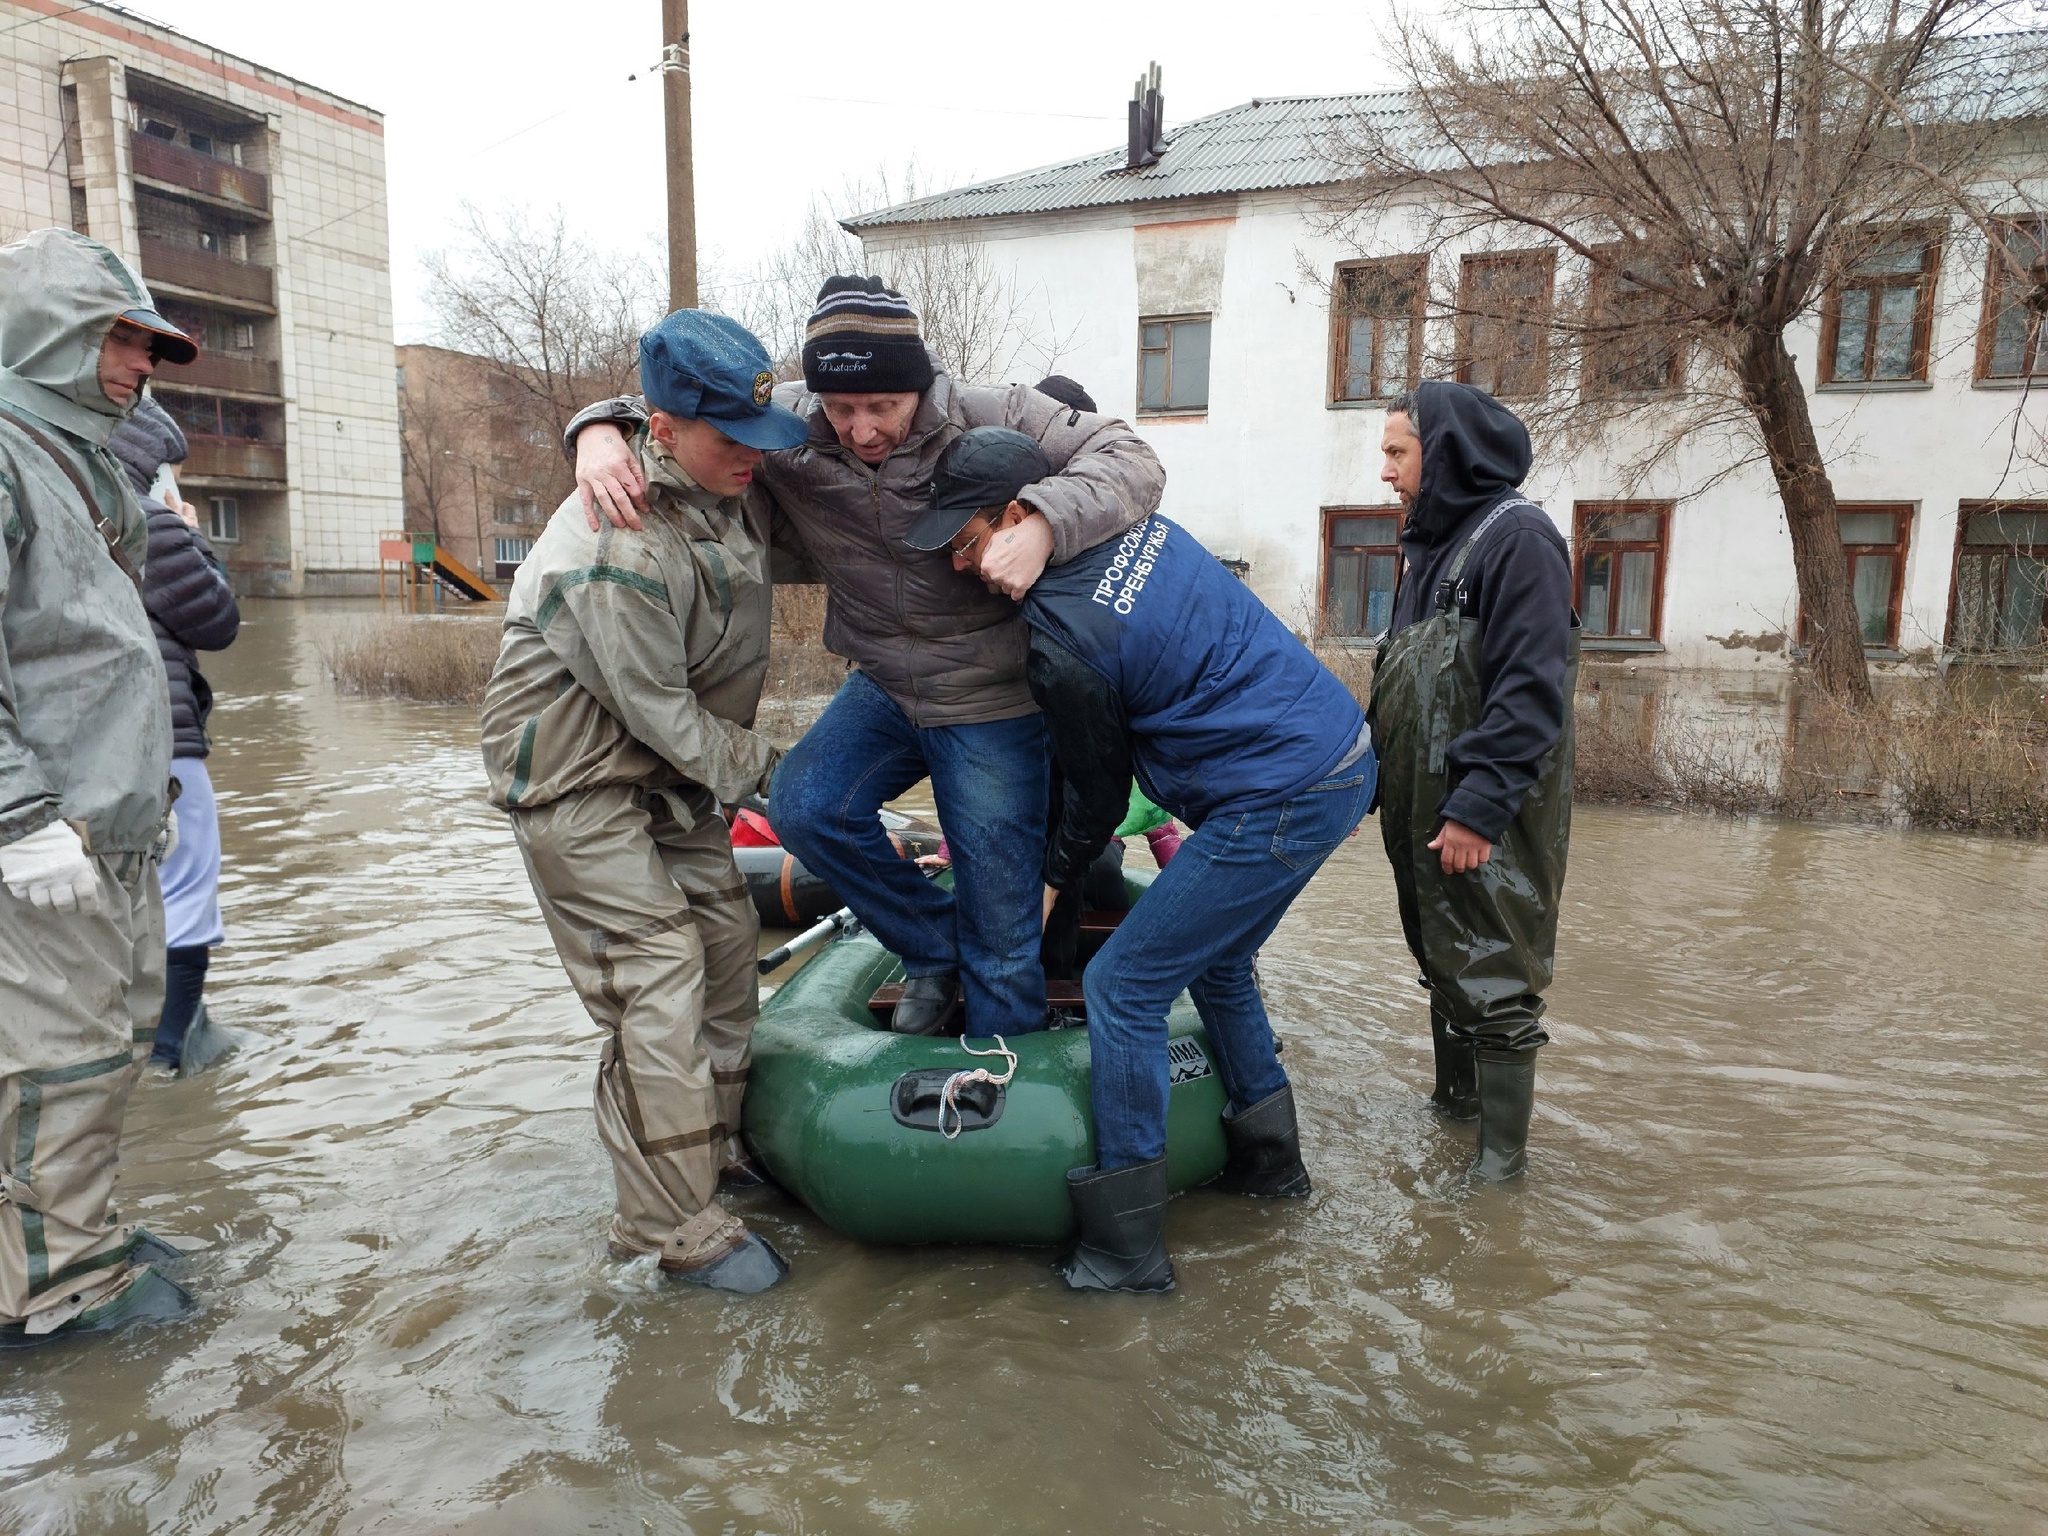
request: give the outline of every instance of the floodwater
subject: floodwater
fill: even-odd
[[[198,1080],[142,1085],[128,1123],[125,1207],[161,1231],[208,1241],[191,1282],[205,1310],[183,1325],[0,1362],[0,1531],[25,1532],[1372,1532],[2036,1532],[2048,1530],[2048,1295],[2042,1175],[2048,1164],[2048,849],[1958,838],[1583,810],[1578,825],[1529,1178],[1509,1190],[1466,1187],[1469,1132],[1429,1117],[1426,1029],[1372,827],[1334,859],[1271,943],[1262,966],[1302,1106],[1314,1198],[1271,1205],[1189,1193],[1168,1224],[1181,1287],[1167,1298],[1071,1295],[1036,1250],[861,1248],[773,1195],[743,1208],[795,1262],[782,1288],[749,1300],[672,1287],[602,1256],[611,1187],[588,1113],[594,1039],[556,966],[505,829],[487,806],[466,712],[332,697],[315,646],[340,610],[253,603],[241,643],[214,671],[231,945],[216,956],[215,1011],[251,1044]]]

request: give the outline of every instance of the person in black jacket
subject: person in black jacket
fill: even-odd
[[[211,948],[225,939],[219,904],[220,841],[213,789],[206,761],[211,748],[206,729],[213,693],[197,662],[196,652],[224,650],[237,636],[241,616],[224,568],[197,525],[196,512],[181,500],[166,502],[149,494],[162,466],[183,462],[188,447],[176,422],[153,399],[145,398],[109,441],[109,449],[128,471],[147,515],[149,540],[142,592],[164,664],[171,702],[174,737],[171,777],[177,785],[178,843],[161,868],[166,917],[166,999],[151,1051],[151,1065],[168,1076],[180,1071],[187,1034],[200,1013]]]
[[[1369,713],[1381,762],[1379,813],[1406,938],[1430,993],[1437,1076],[1432,1102],[1448,1119],[1480,1121],[1476,1176],[1498,1181],[1524,1169],[1537,1049],[1547,1043],[1541,994],[1552,978],[1557,917],[1569,832],[1577,629],[1565,541],[1547,514],[1517,491],[1532,462],[1530,435],[1514,415],[1483,391],[1456,383],[1426,382],[1388,407],[1382,477],[1408,510],[1402,533],[1403,564],[1390,629],[1381,642]]]

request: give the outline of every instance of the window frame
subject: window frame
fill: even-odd
[[[241,542],[239,497],[232,495],[212,495],[207,498],[208,507],[206,535],[210,544],[237,544]],[[220,525],[220,514],[223,507],[228,509],[228,522],[232,523],[233,532],[215,532]]]
[[[1549,394],[1550,337],[1555,318],[1557,253],[1555,247],[1532,247],[1506,251],[1465,253],[1461,258],[1458,295],[1456,381],[1486,390],[1500,400],[1538,400]],[[1530,325],[1535,333],[1534,390],[1507,392],[1475,381],[1473,374],[1482,361],[1475,348],[1474,329],[1480,322],[1505,327],[1520,324]],[[1540,318],[1518,321],[1474,314],[1472,299],[1475,272],[1520,265],[1540,269],[1543,282],[1543,301]],[[1497,366],[1494,381],[1499,382]]]
[[[1395,534],[1392,545],[1346,545],[1341,548],[1365,550],[1392,549],[1395,559],[1395,581],[1390,600],[1397,603],[1404,567],[1399,536],[1407,511],[1398,502],[1374,505],[1338,505],[1322,507],[1319,546],[1319,604],[1316,617],[1319,632],[1328,624],[1330,611],[1333,555],[1338,547],[1332,544],[1334,526],[1341,518],[1388,517],[1394,520]],[[1331,632],[1328,637],[1340,644],[1367,645],[1378,639],[1374,634],[1340,635]]]
[[[2004,648],[1993,645],[1980,650],[1965,650],[1959,643],[1957,632],[1963,595],[1961,576],[1961,563],[1967,549],[1987,549],[2003,546],[1971,545],[1965,541],[1969,524],[1977,516],[2016,513],[2048,515],[2048,500],[1992,501],[1994,500],[1962,500],[1958,504],[1954,550],[1951,564],[1949,611],[1944,642],[1948,649],[1970,656],[1996,658]],[[2033,645],[2018,648],[2025,651],[2048,644],[2048,605],[2044,605],[2042,624]]]
[[[1141,314],[1138,321],[1138,346],[1136,388],[1136,416],[1155,420],[1177,418],[1192,419],[1206,417],[1210,408],[1208,401],[1209,387],[1213,380],[1214,312],[1189,312],[1169,314]],[[1144,405],[1144,360],[1149,353],[1163,351],[1166,359],[1165,378],[1169,400],[1172,394],[1173,374],[1173,330],[1177,326],[1197,323],[1209,326],[1210,356],[1209,378],[1205,379],[1204,402],[1201,406],[1169,404],[1155,407]],[[1167,326],[1167,344],[1164,349],[1148,348],[1144,342],[1144,330],[1149,325]]]
[[[1612,633],[1612,596],[1610,600],[1609,632],[1598,634],[1584,629],[1582,645],[1596,649],[1663,649],[1663,625],[1666,588],[1670,563],[1670,534],[1675,502],[1648,500],[1574,501],[1571,547],[1572,595],[1574,611],[1584,620],[1585,563],[1594,546],[1618,554],[1648,550],[1654,555],[1649,632],[1643,636],[1623,636]],[[1649,513],[1658,519],[1655,541],[1591,539],[1587,531],[1589,520],[1596,516],[1634,515]]]
[[[1333,407],[1364,406],[1387,401],[1412,390],[1420,380],[1428,286],[1428,256],[1421,253],[1382,258],[1360,259],[1338,262],[1334,269],[1330,315],[1329,365],[1326,403]],[[1346,307],[1346,285],[1355,275],[1375,269],[1399,275],[1403,269],[1412,286],[1408,351],[1404,381],[1375,393],[1355,397],[1344,392],[1350,364],[1350,322],[1358,312]],[[1384,316],[1372,311],[1376,324]],[[1375,359],[1380,349],[1375,345]]]
[[[1983,300],[1979,320],[1973,378],[1978,382],[2020,384],[2029,379],[2048,375],[2048,348],[2042,344],[2048,337],[2048,316],[2032,311],[2024,353],[2031,352],[2031,359],[2023,362],[2022,371],[2013,374],[1991,373],[1990,367],[1996,321],[2002,309],[2009,276],[2000,251],[2014,230],[2031,225],[2037,230],[2037,242],[2048,259],[2048,216],[1999,219],[1995,223],[2001,239],[1987,249]]]
[[[1845,274],[1830,285],[1823,302],[1816,368],[1816,387],[1844,390],[1881,390],[1928,383],[1936,289],[1938,284],[1945,231],[1939,226],[1914,224],[1887,231],[1871,248],[1917,238],[1923,241],[1920,272],[1911,279],[1916,291],[1910,373],[1904,378],[1874,378],[1867,376],[1877,342],[1876,307],[1865,336],[1865,378],[1839,379],[1834,376],[1840,326],[1842,294],[1848,289],[1871,289],[1878,293],[1890,288],[1907,286],[1903,274],[1883,274],[1852,281]]]
[[[494,535],[493,559],[493,579],[502,581],[511,579],[526,559],[530,558],[536,541],[534,537]],[[508,546],[524,546],[517,559],[508,561],[503,556]]]
[[[1865,653],[1898,652],[1902,620],[1906,565],[1911,546],[1913,525],[1919,509],[1915,502],[1837,501],[1837,517],[1867,514],[1889,514],[1898,518],[1898,535],[1893,545],[1843,543],[1845,565],[1850,579],[1852,607],[1854,588],[1854,562],[1861,554],[1890,553],[1894,559],[1885,639],[1879,642],[1863,641]],[[1795,631],[1802,647],[1808,644],[1806,616],[1802,607],[1799,612]]]
[[[1664,384],[1649,390],[1615,387],[1596,375],[1596,353],[1592,348],[1581,347],[1579,388],[1583,398],[1605,400],[1655,400],[1683,392],[1687,350],[1682,337],[1672,336]],[[1596,324],[1609,309],[1616,286],[1628,280],[1615,266],[1628,259],[1632,247],[1616,243],[1598,248],[1603,259],[1590,264],[1587,293],[1588,307]]]

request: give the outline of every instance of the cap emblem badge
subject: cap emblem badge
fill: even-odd
[[[766,407],[770,402],[774,381],[772,372],[763,371],[756,374],[753,382],[752,399],[757,406]]]

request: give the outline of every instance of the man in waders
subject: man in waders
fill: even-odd
[[[159,314],[146,287],[108,247],[67,230],[45,229],[0,249],[0,1345],[180,1313],[190,1298],[151,1264],[176,1253],[138,1227],[119,1224],[112,1202],[125,1108],[164,1001],[164,915],[157,868],[170,840],[171,714],[164,673],[139,586],[148,542],[143,511],[104,444],[136,403],[158,360],[192,362],[198,347]]]
[[[1030,637],[1025,676],[1044,717],[1063,787],[1043,865],[1042,916],[1079,884],[1129,810],[1133,772],[1151,800],[1196,829],[1084,973],[1097,1164],[1067,1173],[1079,1240],[1056,1266],[1073,1289],[1163,1291],[1175,1281],[1162,1234],[1167,1200],[1168,1008],[1185,989],[1202,1015],[1231,1106],[1223,1118],[1230,1160],[1211,1188],[1258,1197],[1307,1196],[1293,1099],[1252,969],[1258,951],[1319,867],[1355,829],[1372,800],[1376,769],[1370,733],[1357,702],[1262,602],[1183,529],[1156,515],[1041,575],[1022,606]],[[962,572],[980,572],[987,549],[1028,513],[1017,492],[1047,474],[1045,454],[1029,435],[990,426],[965,433],[946,450],[933,477],[933,508],[907,535],[915,549],[947,549]]]
[[[1569,832],[1573,745],[1571,707],[1579,648],[1566,545],[1547,513],[1517,492],[1532,460],[1530,439],[1521,421],[1484,391],[1455,383],[1426,382],[1388,407],[1382,477],[1408,510],[1402,534],[1404,562],[1391,623],[1376,664],[1370,714],[1381,765],[1379,815],[1406,938],[1430,995],[1437,1080],[1431,1103],[1448,1119],[1480,1121],[1475,1175],[1501,1181],[1522,1172],[1533,1102],[1535,1053],[1546,1042],[1541,994],[1552,979],[1556,926]]]
[[[771,364],[757,339],[730,318],[688,309],[671,314],[640,340],[641,385],[651,413],[640,450],[648,510],[640,529],[590,528],[574,494],[557,511],[513,582],[500,654],[483,705],[483,751],[494,803],[506,811],[560,959],[592,1019],[606,1034],[594,1093],[598,1132],[612,1159],[618,1202],[608,1246],[620,1260],[658,1252],[660,1270],[687,1282],[733,1291],[762,1291],[787,1272],[782,1256],[717,1203],[721,1171],[746,1181],[737,1137],[756,1007],[757,918],[733,859],[721,806],[764,791],[780,753],[752,729],[768,663],[773,508],[754,484],[762,453],[800,440],[806,424],[770,402]]]

